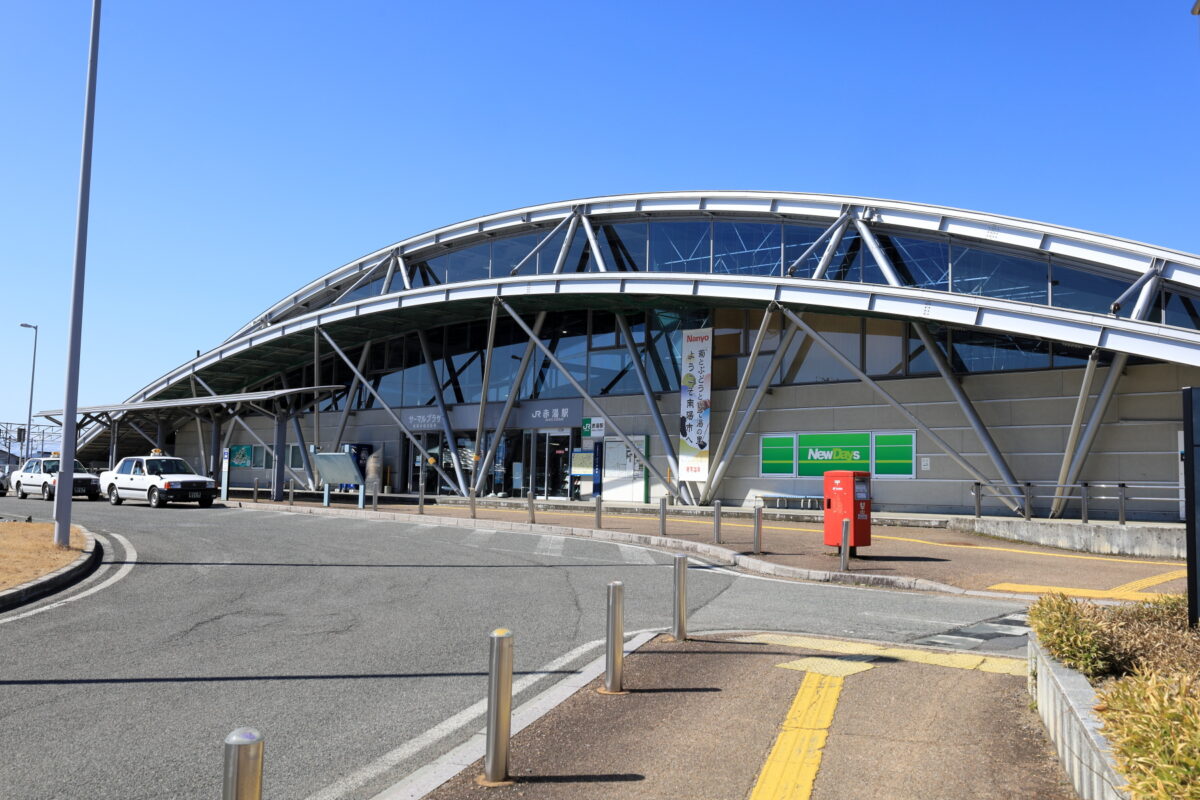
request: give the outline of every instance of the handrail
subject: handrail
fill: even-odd
[[[1174,482],[1138,481],[1116,482],[1094,482],[1084,481],[1072,484],[1061,484],[1048,481],[1030,481],[1019,484],[996,482],[989,485],[995,487],[1020,490],[1008,496],[1023,503],[1022,513],[1024,519],[1029,520],[1033,518],[1033,499],[1080,499],[1081,522],[1088,523],[1090,502],[1098,500],[1117,500],[1118,523],[1124,525],[1127,521],[1127,505],[1129,501],[1178,503],[1181,486]],[[982,515],[982,483],[977,481],[972,483],[972,494],[974,498],[974,516],[979,519]],[[1163,490],[1174,492],[1173,496],[1129,495],[1129,488],[1148,490]],[[1118,491],[1114,495],[1093,494],[1095,488],[1114,488]],[[1067,491],[1050,494],[1036,494],[1034,489],[1054,489]]]

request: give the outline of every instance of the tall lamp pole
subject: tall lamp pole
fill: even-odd
[[[61,547],[68,547],[70,538],[71,506],[73,495],[73,478],[63,476],[73,476],[76,450],[78,389],[90,191],[93,132],[101,7],[101,0],[93,0],[91,24],[84,126],[82,150],[71,308],[68,343],[68,360],[62,422],[62,440],[58,490],[55,494],[54,519],[54,543]]]
[[[24,323],[20,323],[20,327],[33,329],[34,337],[29,400],[27,423],[25,434],[25,459],[29,458],[31,454],[32,440],[32,410],[34,391],[34,381],[36,373],[36,363],[38,330],[38,326],[33,324]]]

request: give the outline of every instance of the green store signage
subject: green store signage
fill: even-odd
[[[875,475],[902,478],[914,478],[915,431],[910,431],[807,433],[765,435],[760,438],[760,475],[765,476],[819,477],[829,470],[846,470],[869,471]]]

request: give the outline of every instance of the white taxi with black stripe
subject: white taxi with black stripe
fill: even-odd
[[[18,498],[23,499],[30,494],[39,494],[46,501],[52,500],[59,489],[65,482],[60,473],[60,459],[56,453],[49,457],[30,458],[15,472],[10,476],[10,482]],[[90,500],[100,499],[100,483],[97,477],[87,472],[85,467],[76,459],[70,485],[71,496],[85,496]]]
[[[149,455],[123,458],[114,469],[100,473],[100,483],[111,504],[119,505],[126,500],[142,500],[148,502],[151,507],[160,508],[171,502],[196,502],[202,507],[210,507],[218,492],[213,480],[197,474],[185,460],[167,455],[156,449]]]

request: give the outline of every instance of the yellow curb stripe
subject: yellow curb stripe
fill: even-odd
[[[844,681],[841,677],[822,675],[810,671],[804,678],[750,796],[750,800],[808,800],[811,796],[828,733]]]
[[[785,634],[759,634],[747,637],[738,637],[734,641],[775,645],[851,655],[871,655],[882,661],[891,660],[968,670],[1017,675],[1025,675],[1027,668],[1026,660],[994,656],[985,656],[973,653],[951,653],[904,648]]]
[[[1158,575],[1145,578],[1115,587],[1110,591],[1119,592],[1134,592],[1143,590],[1147,588],[1178,579],[1186,578],[1187,574],[1186,569],[1168,572]]]
[[[1162,597],[1162,593],[1128,591],[1085,589],[1081,588],[1007,583],[1001,583],[989,587],[990,590],[1029,594],[1036,594],[1059,593],[1074,597],[1090,599],[1110,599],[1132,601],[1147,601]]]

